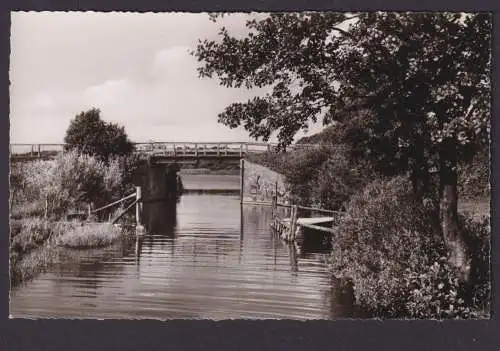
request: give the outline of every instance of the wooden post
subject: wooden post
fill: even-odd
[[[274,199],[274,211],[276,211],[278,206],[277,207],[278,201],[278,181],[275,182]]]
[[[198,155],[198,146],[195,142],[194,146],[195,148],[195,157],[199,156]]]
[[[290,240],[295,240],[296,225],[297,217],[297,205],[293,205],[292,208],[292,210],[290,222]]]
[[[247,156],[249,151],[248,148],[248,143],[245,144],[246,148],[246,154]]]
[[[39,159],[41,156],[41,146],[39,143],[37,148],[39,149],[37,151]]]
[[[140,186],[136,186],[136,201],[137,199],[136,208],[136,225],[138,228],[141,224],[140,217],[141,219],[141,207],[140,203],[141,197],[141,188]]]
[[[244,159],[241,159],[240,162],[240,204],[243,204],[244,186]]]
[[[271,150],[271,145],[269,144],[267,144],[267,151],[270,152]]]
[[[275,192],[276,204],[278,201],[278,181],[276,181],[275,184]]]
[[[33,156],[34,154],[34,145],[31,145],[31,151],[30,155]]]
[[[243,157],[243,144],[240,144],[240,157]]]
[[[48,200],[46,196],[45,200],[45,204],[44,217],[46,221],[48,217]]]
[[[174,156],[175,158],[176,154],[176,146],[177,145],[173,144]]]
[[[91,204],[88,204],[88,215],[87,219],[90,220],[91,214]]]

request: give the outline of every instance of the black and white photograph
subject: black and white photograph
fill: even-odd
[[[12,11],[10,40],[9,241],[10,276],[9,311],[11,319],[268,320],[423,319],[429,320],[491,319],[490,139],[492,14],[485,12],[130,12]]]

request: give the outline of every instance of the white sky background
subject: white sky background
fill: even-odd
[[[222,88],[215,79],[199,79],[196,72],[197,60],[188,52],[196,47],[198,39],[215,39],[221,26],[210,21],[207,14],[167,13],[160,14],[73,12],[12,12],[10,90],[10,143],[61,143],[70,121],[79,112],[95,107],[101,110],[103,120],[121,123],[132,141],[251,141],[244,128],[232,130],[217,122],[217,114],[233,101],[244,101],[257,93],[241,89]],[[245,21],[249,15],[239,14],[224,17],[223,24],[235,35],[245,33]],[[310,134],[321,129],[319,124],[310,128]]]

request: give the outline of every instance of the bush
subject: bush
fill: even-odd
[[[470,304],[486,311],[490,308],[491,290],[491,230],[489,218],[486,218],[481,222],[474,221],[471,217],[462,216],[459,216],[459,223],[465,237],[468,249],[468,255],[470,258],[470,280],[467,285],[467,294],[466,299]]]
[[[346,215],[341,221],[338,234],[332,242],[333,250],[331,261],[334,276],[353,280],[356,305],[373,317],[388,318],[476,318],[484,307],[489,291],[489,267],[488,232],[485,226],[463,219],[462,229],[474,244],[470,248],[472,279],[468,282],[461,281],[459,273],[447,264],[447,252],[441,238],[437,214],[431,205],[428,209],[413,199],[411,183],[400,177],[387,181],[378,180],[370,184],[361,192],[353,196],[348,206]]]
[[[369,181],[373,180],[376,176],[369,166],[360,162],[355,163],[349,158],[347,149],[340,144],[331,148],[328,158],[319,168],[315,178],[310,181],[313,186],[311,196],[320,207],[335,210],[342,210],[345,206],[353,194],[366,185]]]
[[[69,211],[79,209],[84,210],[90,204],[98,207],[120,198],[133,189],[132,180],[133,165],[136,160],[131,157],[124,157],[112,159],[105,163],[94,157],[80,154],[75,150],[71,150],[60,155],[54,161],[38,161],[25,165],[22,170],[17,172],[16,184],[10,184],[16,189],[22,186],[22,190],[17,191],[16,200],[12,211],[17,215],[32,215],[43,216],[46,199],[48,204],[48,214],[54,218],[59,218]]]
[[[340,209],[359,188],[365,185],[374,178],[374,174],[367,165],[352,161],[348,154],[348,149],[343,145],[324,145],[317,149],[301,149],[279,154],[275,153],[268,153],[252,156],[250,160],[265,166],[284,175],[290,186],[292,196],[295,203],[306,206],[315,205],[328,209]]]
[[[490,196],[490,161],[488,149],[480,151],[469,163],[460,166],[458,170],[458,179],[459,177],[458,187],[459,193],[462,198],[466,199],[489,198]]]

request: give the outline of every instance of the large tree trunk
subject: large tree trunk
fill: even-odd
[[[460,271],[464,279],[467,279],[469,272],[467,254],[467,248],[458,224],[457,193],[457,178],[456,165],[453,160],[453,156],[449,153],[453,151],[448,148],[447,152],[441,155],[440,170],[440,217],[442,234],[446,245],[450,254],[449,262]]]

